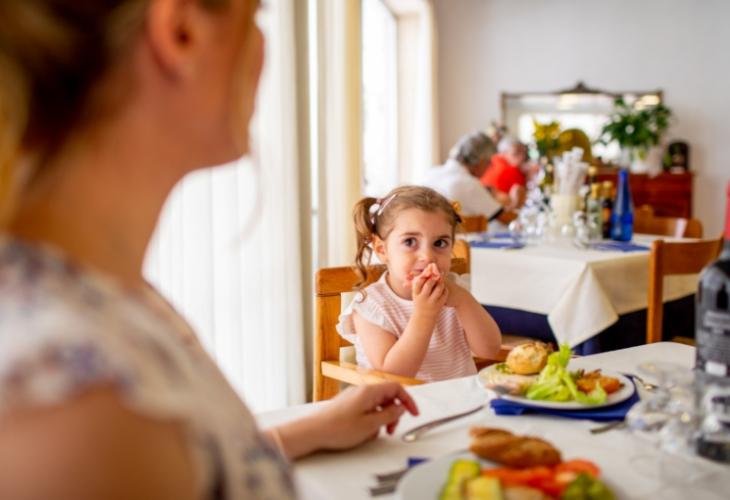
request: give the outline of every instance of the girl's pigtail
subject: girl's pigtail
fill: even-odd
[[[361,288],[365,283],[367,279],[367,267],[370,263],[372,252],[371,244],[373,236],[377,234],[375,216],[371,211],[371,207],[377,203],[377,198],[366,197],[357,202],[353,210],[353,216],[356,234],[356,240],[357,250],[354,263],[358,279],[356,285],[356,289]]]

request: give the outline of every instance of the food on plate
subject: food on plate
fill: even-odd
[[[478,462],[464,459],[460,459],[454,461],[450,467],[447,480],[442,488],[439,499],[444,500],[456,500],[464,497],[464,487],[467,482],[480,476],[481,468]]]
[[[553,465],[558,464],[561,460],[561,454],[552,444],[540,438],[525,436],[518,436],[502,429],[476,428],[470,432],[473,438],[469,450],[478,456],[496,463],[516,468]]]
[[[605,402],[607,397],[606,392],[599,384],[594,384],[593,389],[586,393],[579,390],[575,380],[576,375],[569,372],[567,368],[571,355],[571,351],[568,345],[561,345],[559,350],[549,355],[546,365],[535,380],[527,389],[525,395],[528,399],[552,401],[576,401],[583,404],[590,405],[601,404]]]
[[[532,400],[556,402],[575,402],[586,405],[594,405],[606,403],[608,395],[618,391],[624,386],[620,379],[601,374],[601,370],[585,371],[581,369],[572,372],[568,370],[568,364],[571,358],[571,351],[568,345],[561,345],[558,351],[549,353],[549,346],[540,342],[521,344],[512,351],[505,362],[487,367],[479,373],[479,377],[486,388],[494,390],[499,394],[506,394],[520,396]],[[536,367],[542,365],[539,373],[525,374]]]
[[[542,342],[536,341],[521,344],[513,348],[509,353],[505,361],[506,366],[512,374],[523,375],[531,375],[538,374],[546,365],[548,356],[551,351],[548,345]]]
[[[512,349],[504,362],[495,365],[481,375],[483,383],[489,388],[499,387],[504,390],[508,390],[510,394],[522,395],[536,379],[539,373],[545,365],[551,349],[548,344],[538,341],[521,344]]]
[[[515,485],[516,486],[506,486],[502,488],[502,498],[505,500],[549,500],[552,498],[545,494],[540,490],[532,487]]]
[[[588,393],[594,390],[597,383],[607,394],[611,394],[621,389],[623,385],[618,378],[602,375],[600,370],[594,370],[590,372],[580,374],[579,378],[576,379],[576,385],[581,392]]]
[[[519,375],[510,373],[505,363],[500,363],[489,367],[481,372],[479,376],[482,382],[486,388],[491,389],[499,388],[513,395],[523,395],[532,383],[537,379],[537,375]]]
[[[478,461],[462,458],[453,461],[439,498],[443,500],[539,500],[561,499],[566,500],[614,500],[614,494],[600,479],[601,471],[596,464],[587,460],[576,459],[560,462],[560,452],[555,450],[558,454],[558,461],[547,465],[537,465],[525,468],[505,467],[484,467]],[[509,431],[484,427],[478,427],[470,429],[470,434],[475,442],[489,438],[495,448],[499,442],[503,445],[511,438],[536,440],[548,444],[540,439],[514,435]],[[494,457],[482,457],[493,461]]]

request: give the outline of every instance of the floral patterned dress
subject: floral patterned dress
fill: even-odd
[[[65,403],[89,389],[113,384],[125,406],[142,415],[184,423],[202,499],[285,499],[294,497],[294,489],[286,461],[259,431],[252,416],[204,350],[188,325],[159,294],[151,290],[147,293],[126,290],[104,276],[75,266],[55,250],[0,236],[0,414],[22,407],[46,407]]]

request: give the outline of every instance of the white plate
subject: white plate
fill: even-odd
[[[604,403],[593,405],[588,405],[573,401],[562,402],[535,400],[528,399],[522,396],[508,395],[502,395],[501,398],[507,400],[535,407],[564,410],[586,410],[600,408],[613,405],[626,400],[634,394],[635,388],[634,384],[628,377],[616,372],[601,370],[605,376],[614,377],[620,380],[623,385],[621,389],[609,395]],[[489,391],[483,382],[484,378],[491,371],[496,370],[496,365],[490,365],[480,371],[478,375],[480,385]],[[583,368],[587,371],[592,370],[588,368]]]
[[[482,467],[498,467],[498,465],[480,458],[469,452],[461,452],[440,457],[414,467],[399,481],[394,498],[402,500],[437,500],[440,492],[448,477],[448,473],[452,463],[458,459],[467,459],[479,461]]]

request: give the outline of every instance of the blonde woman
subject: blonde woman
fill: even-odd
[[[142,260],[161,208],[171,189],[185,174],[200,167],[233,160],[248,151],[248,132],[263,55],[263,37],[253,21],[257,3],[251,0],[0,0],[0,162],[4,235],[0,240],[0,499],[189,499],[290,498],[295,496],[286,461],[317,450],[349,448],[375,436],[383,425],[392,431],[403,411],[417,412],[413,402],[398,384],[385,384],[347,391],[318,413],[263,434],[184,321],[142,277]]]

